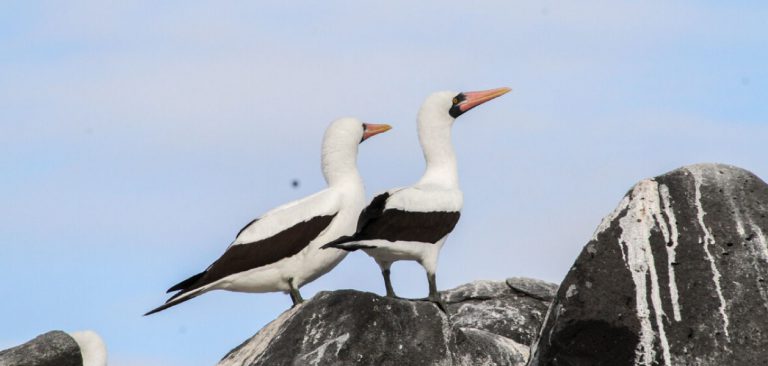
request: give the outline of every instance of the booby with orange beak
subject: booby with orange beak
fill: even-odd
[[[302,199],[278,207],[257,218],[241,229],[223,255],[205,270],[171,287],[168,292],[178,291],[165,304],[150,311],[145,316],[160,311],[210,291],[219,289],[232,291],[257,293],[281,291],[290,294],[294,306],[303,301],[299,288],[330,271],[348,254],[342,250],[320,250],[321,246],[341,236],[354,234],[359,215],[365,204],[364,186],[357,168],[357,155],[359,143],[375,135],[391,129],[389,125],[364,123],[354,118],[343,118],[333,122],[327,129],[322,144],[322,171],[328,185],[326,189]]]
[[[410,187],[393,189],[376,196],[360,215],[356,234],[335,240],[323,248],[338,248],[351,251],[362,249],[377,262],[384,278],[387,296],[396,297],[390,279],[390,268],[393,262],[401,260],[413,260],[422,265],[426,271],[429,285],[429,299],[444,309],[439,297],[435,275],[439,253],[445,241],[459,220],[463,202],[463,195],[459,187],[456,157],[451,141],[451,128],[456,118],[475,107],[509,92],[510,88],[499,88],[483,91],[458,93],[446,91],[434,93],[427,98],[419,111],[417,124],[420,142],[426,162],[426,171],[418,182]]]

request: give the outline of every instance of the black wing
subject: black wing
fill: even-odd
[[[188,278],[182,282],[178,283],[167,290],[166,293],[174,292],[175,291],[182,290],[189,287],[196,282],[203,276],[205,275],[208,269],[204,271]],[[252,220],[239,230],[235,238],[236,239],[248,228],[259,220],[261,218],[257,218]]]
[[[299,223],[272,236],[252,243],[231,245],[222,256],[218,259],[205,271],[189,278],[172,287],[168,291],[182,290],[170,298],[164,305],[144,315],[148,315],[189,299],[189,298],[179,301],[173,301],[185,293],[189,292],[233,274],[264,266],[292,256],[298,253],[328,227],[337,214],[318,216]]]
[[[411,241],[429,243],[435,243],[444,237],[452,231],[460,218],[460,212],[449,211],[415,212],[396,209],[387,209],[376,217],[371,219],[354,237],[355,241],[375,240],[400,241]]]
[[[317,216],[299,223],[272,236],[252,243],[232,245],[227,250],[220,258],[213,263],[200,280],[204,284],[196,284],[199,286],[216,281],[230,275],[271,264],[280,260],[297,254],[329,226],[336,214],[331,215]]]
[[[335,247],[343,249],[350,249],[371,248],[363,244],[352,247],[342,247],[337,245],[351,242],[380,239],[393,242],[398,241],[413,241],[429,243],[435,243],[453,230],[460,217],[460,212],[449,211],[415,212],[396,209],[385,209],[387,199],[391,197],[389,193],[382,193],[374,198],[368,206],[364,209],[359,217],[356,234],[350,236],[345,236],[335,240],[323,247]]]
[[[373,198],[368,206],[363,209],[359,216],[357,224],[356,234],[349,236],[343,236],[326,244],[321,248],[326,249],[332,247],[349,250],[353,250],[367,248],[366,246],[344,247],[337,247],[337,244],[341,244],[356,240],[355,239],[356,235],[364,229],[367,224],[378,217],[383,213],[387,200],[390,196],[390,192],[385,192],[378,195]]]
[[[387,192],[380,194],[372,199],[370,204],[362,211],[358,219],[357,228],[357,232],[359,232],[365,228],[370,222],[376,219],[382,215],[387,201],[390,196],[391,195]]]

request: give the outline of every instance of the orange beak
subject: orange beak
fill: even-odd
[[[484,91],[466,92],[462,93],[466,98],[462,103],[458,105],[458,106],[462,113],[467,111],[479,105],[496,98],[509,92],[511,89],[507,87],[498,88]]]
[[[389,125],[385,124],[379,124],[363,123],[364,131],[363,136],[361,142],[373,136],[387,131],[393,128]]]

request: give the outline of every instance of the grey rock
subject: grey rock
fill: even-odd
[[[312,300],[287,311],[223,358],[218,366],[291,365],[449,365],[453,366],[472,365],[523,365],[528,356],[528,345],[539,329],[549,303],[517,292],[504,282],[478,281],[442,293],[449,314],[442,313],[433,302],[385,298],[371,293],[348,290],[318,293]]]
[[[79,347],[75,340],[71,336],[64,332],[60,331],[52,331],[41,335],[28,342],[16,347],[0,351],[0,366],[83,366],[83,361]]]
[[[579,256],[558,290],[538,339],[532,348],[531,366],[552,365],[768,365],[768,237],[768,185],[748,171],[727,165],[701,164],[678,169],[652,179],[643,180],[633,187],[613,213],[605,218]]]
[[[554,284],[539,280],[519,277],[514,277],[506,280],[506,284],[512,288],[516,292],[541,300],[548,301],[548,302],[553,300],[558,288],[558,286]]]
[[[522,345],[529,346],[537,335],[549,303],[553,297],[556,290],[556,285],[533,279],[511,279],[506,281],[477,281],[443,292],[442,297],[447,305],[452,325],[462,327],[484,330],[510,339]],[[509,284],[510,280],[514,284],[519,287],[535,283],[548,287],[550,300],[542,300],[517,290]]]

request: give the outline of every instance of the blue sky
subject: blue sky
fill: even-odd
[[[415,132],[415,114],[425,95],[438,90],[476,90],[509,85],[514,91],[461,117],[453,128],[466,204],[461,221],[444,248],[438,272],[438,286],[445,289],[473,280],[525,276],[559,282],[602,218],[637,180],[696,162],[729,162],[768,178],[768,102],[768,36],[764,26],[768,7],[756,2],[512,2],[398,1],[257,2],[63,2],[5,1],[0,7],[0,273],[6,284],[0,308],[0,349],[52,329],[93,329],[105,337],[112,365],[210,365],[291,305],[287,295],[214,292],[149,318],[140,315],[165,300],[164,289],[204,268],[222,252],[242,225],[274,206],[317,191],[324,185],[319,168],[319,144],[326,125],[335,118],[350,115],[396,128],[361,145],[359,163],[369,194],[416,181],[424,167]],[[319,291],[347,288],[384,292],[377,268],[367,256],[354,253],[332,272],[302,289],[306,298]],[[427,291],[423,270],[410,262],[393,266],[394,285],[404,296],[424,296]],[[301,180],[299,189],[291,188],[291,179]]]

